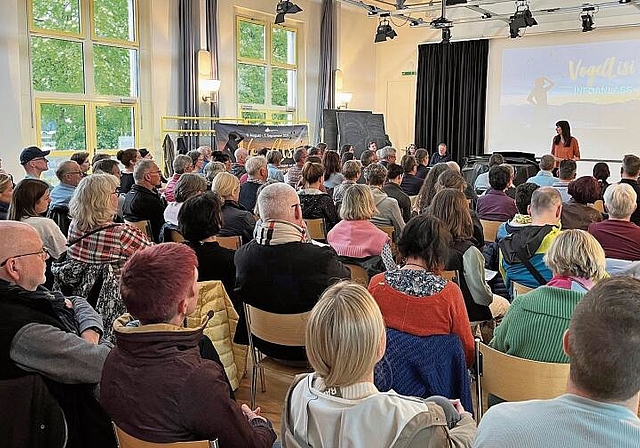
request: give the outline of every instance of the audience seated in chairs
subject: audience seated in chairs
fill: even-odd
[[[596,238],[603,248],[607,258],[633,261],[640,260],[640,227],[631,222],[631,217],[637,206],[637,196],[635,190],[629,185],[621,183],[610,185],[604,195],[604,203],[609,216],[607,220],[589,225],[588,231]]]
[[[183,174],[193,172],[193,164],[191,159],[188,155],[182,154],[177,155],[172,164],[174,173],[167,183],[164,189],[163,195],[166,201],[170,203],[175,201],[175,190],[177,186],[177,183]]]
[[[471,447],[476,431],[475,424],[471,415],[456,401],[452,403],[441,397],[428,400],[400,395],[395,392],[381,392],[374,386],[374,366],[382,357],[385,351],[385,325],[379,308],[363,286],[342,282],[326,290],[312,311],[307,326],[306,344],[309,361],[316,372],[297,377],[286,396],[283,413],[282,436],[288,447],[338,447],[342,446],[397,447],[450,446]]]
[[[382,189],[389,197],[395,199],[398,203],[405,224],[411,217],[411,200],[408,195],[404,192],[400,186],[402,182],[404,173],[402,167],[394,163],[387,164],[387,176],[386,181]]]
[[[197,256],[199,268],[198,281],[221,280],[236,309],[241,309],[242,304],[234,300],[235,276],[234,251],[220,246],[216,240],[216,235],[218,235],[222,224],[222,218],[220,208],[220,199],[212,192],[207,192],[194,196],[185,201],[180,211],[178,218],[180,232],[186,240],[186,244],[193,249]],[[237,180],[233,175],[225,173],[230,176]]]
[[[183,328],[184,319],[195,310],[198,298],[198,262],[195,253],[185,245],[174,243],[165,243],[142,250],[129,259],[123,270],[121,284],[122,297],[131,315],[124,315],[117,321],[115,330],[118,343],[105,362],[101,383],[101,402],[115,424],[133,437],[149,442],[162,443],[202,440],[218,440],[220,446],[271,447],[277,436],[268,421],[244,405],[240,406],[232,400],[224,371],[218,363],[202,358],[199,349],[207,319],[196,329]]]
[[[503,165],[493,166],[489,171],[489,183],[491,188],[478,198],[476,210],[480,219],[501,222],[511,220],[518,211],[515,204],[514,200],[506,195],[505,191],[509,186],[511,178],[510,171]]]
[[[371,221],[378,226],[393,226],[397,239],[405,225],[405,223],[397,200],[391,197],[382,189],[387,175],[387,169],[380,164],[371,164],[364,169],[364,177],[372,192],[377,213],[372,217]]]
[[[353,184],[345,193],[340,210],[340,216],[342,220],[327,234],[327,242],[335,249],[339,256],[343,258],[343,262],[360,265],[367,270],[369,277],[385,270],[392,270],[397,268],[392,254],[390,238],[386,233],[376,227],[370,220],[376,211],[371,191],[366,185]]]
[[[51,191],[51,196],[50,210],[57,206],[63,206],[68,207],[70,201],[77,186],[84,176],[78,164],[73,161],[63,161],[58,167],[56,171],[56,176],[59,180],[59,184],[54,187]]]
[[[324,168],[321,163],[306,162],[302,170],[303,187],[298,193],[304,219],[314,219],[323,218],[325,222],[325,228],[329,231],[340,219],[336,207],[330,195],[322,191]]]
[[[309,311],[317,301],[322,292],[330,285],[340,279],[350,279],[350,270],[340,263],[334,250],[329,246],[315,244],[306,240],[304,224],[298,195],[292,187],[284,183],[275,183],[265,187],[260,193],[258,200],[261,222],[256,231],[256,238],[238,249],[235,254],[236,276],[236,288],[238,299],[262,310],[274,313],[293,314]],[[306,360],[304,351],[297,347],[293,348],[265,344],[257,338],[253,338],[255,345],[264,353],[275,358],[302,361]],[[241,342],[240,335],[245,325],[244,314],[238,310],[242,320],[239,324],[236,342]],[[245,331],[243,341],[247,341]]]
[[[211,189],[215,193],[224,201],[221,209],[222,217],[222,225],[218,235],[223,236],[241,236],[243,244],[249,242],[253,237],[253,233],[256,219],[252,212],[247,210],[238,202],[240,187],[240,183],[236,176],[229,173],[219,173],[213,181]]]
[[[599,162],[594,165],[593,170],[593,176],[597,181],[600,187],[600,197],[597,199],[603,200],[604,196],[604,193],[610,184],[607,181],[610,176],[610,170],[608,164],[604,162]]]
[[[184,173],[179,179],[175,186],[175,191],[174,195],[175,201],[168,203],[164,211],[165,227],[168,223],[172,228],[176,229],[178,225],[178,214],[184,202],[191,197],[204,193],[207,189],[206,180],[200,175],[193,173]],[[162,241],[169,241],[165,237]]]
[[[493,348],[513,356],[544,362],[566,363],[570,361],[562,350],[562,336],[567,328],[574,309],[587,291],[598,281],[606,276],[604,252],[598,242],[590,235],[584,231],[576,230],[568,230],[561,233],[555,240],[545,256],[545,262],[553,272],[553,277],[545,286],[541,286],[526,294],[518,295],[500,325],[496,328],[494,337],[490,344]]]
[[[628,278],[612,278],[600,282],[583,297],[575,308],[567,331],[562,338],[562,348],[570,360],[570,372],[566,394],[554,399],[500,404],[489,409],[481,421],[474,446],[480,448],[490,447],[517,448],[525,446],[532,448],[542,448],[561,445],[567,447],[601,447],[605,446],[625,448],[637,447],[640,440],[640,421],[637,415],[640,392],[640,280]]]
[[[17,184],[14,190],[8,213],[8,219],[11,220],[25,222],[35,228],[39,235],[44,247],[53,259],[57,259],[67,250],[66,243],[66,237],[53,220],[40,216],[47,212],[50,201],[50,195],[49,184],[39,179],[25,178]]]
[[[590,205],[600,199],[600,187],[597,180],[591,176],[583,176],[570,183],[568,187],[568,193],[571,197],[570,201],[563,203],[561,221],[563,230],[576,229],[587,230],[591,223],[603,221],[602,213]]]
[[[489,157],[488,162],[488,167],[487,171],[478,175],[474,183],[474,188],[477,194],[481,194],[490,188],[489,179],[489,171],[493,166],[497,166],[505,163],[504,157],[499,153],[494,153]]]
[[[577,165],[575,161],[567,159],[560,162],[558,170],[558,178],[555,183],[552,184],[552,187],[556,188],[559,192],[562,198],[562,202],[568,202],[571,198],[568,192],[568,187],[571,182],[575,180],[577,171]]]
[[[96,385],[100,380],[103,364],[111,348],[110,344],[101,338],[103,330],[102,317],[81,297],[65,298],[60,292],[52,292],[41,286],[44,282],[45,260],[49,257],[43,249],[43,243],[35,229],[27,224],[10,221],[0,221],[0,312],[3,318],[0,324],[0,365],[0,380],[18,379],[35,374],[43,377],[49,391],[63,410],[68,433],[67,447],[74,448],[87,447],[112,448],[116,446],[109,419],[96,400]],[[16,431],[48,431],[56,428],[41,428],[48,416],[29,415],[33,420],[21,422]],[[0,396],[2,420],[7,413],[14,412],[13,405],[6,396]],[[42,408],[43,396],[36,394],[31,397],[34,412]],[[2,443],[7,442],[8,434],[2,434]],[[21,390],[27,395],[31,391]]]
[[[119,190],[119,194],[127,194],[131,189],[135,183],[134,176],[134,172],[135,166],[139,160],[143,160],[137,149],[133,148],[129,148],[127,149],[118,151],[116,157],[125,168],[122,172],[121,177],[121,184]]]
[[[333,192],[333,199],[338,209],[340,208],[340,205],[347,190],[353,185],[357,184],[361,176],[361,172],[362,170],[360,161],[355,160],[348,160],[343,165],[342,173],[345,178],[342,183],[334,187]]]
[[[270,179],[281,182],[284,182],[284,175],[279,168],[283,158],[282,153],[278,150],[270,150],[267,154],[268,179]]]
[[[136,251],[151,245],[144,233],[134,226],[113,222],[119,200],[116,191],[118,181],[114,176],[106,174],[94,174],[82,179],[70,203],[70,213],[72,220],[69,231],[67,258],[52,266],[55,279],[55,288],[66,293],[86,297],[95,308],[102,314],[105,324],[105,335],[110,338],[112,331],[112,323],[125,309],[119,294],[118,282],[121,270],[125,263]]]
[[[156,163],[150,160],[144,159],[136,163],[134,174],[135,184],[127,194],[123,206],[123,216],[126,221],[138,222],[148,220],[151,226],[153,238],[154,242],[159,242],[160,232],[164,223],[164,214],[165,204],[155,188],[161,183],[161,172]]]
[[[79,151],[73,153],[70,158],[70,160],[76,162],[82,174],[82,177],[86,177],[88,172],[91,167],[90,153],[85,151]]]
[[[469,319],[472,323],[487,321],[504,316],[509,306],[508,302],[505,298],[493,294],[485,278],[484,257],[475,245],[472,235],[473,227],[471,216],[464,193],[453,189],[445,189],[437,193],[431,204],[432,215],[440,219],[452,236],[448,259],[445,265],[445,270],[453,270],[458,272],[458,280],[466,306]]]
[[[440,175],[440,174],[451,169],[446,163],[439,163],[429,169],[424,182],[419,193],[415,208],[418,214],[427,213],[432,200],[436,193],[436,184]]]
[[[404,267],[376,275],[371,279],[368,289],[380,307],[387,327],[418,336],[455,333],[460,337],[468,365],[474,364],[474,342],[462,292],[456,284],[441,277],[440,274],[446,263],[452,237],[443,223],[437,218],[425,214],[410,219],[397,244],[400,254],[404,260]]]
[[[546,284],[552,277],[551,271],[543,262],[544,255],[549,249],[554,240],[561,232],[559,224],[562,208],[561,196],[554,187],[541,187],[533,192],[530,206],[529,208],[532,220],[531,225],[524,227],[519,231],[511,234],[499,241],[500,255],[500,271],[507,288],[511,289],[511,280],[532,288]]]
[[[539,165],[540,171],[536,175],[531,177],[527,179],[527,183],[533,183],[541,187],[547,186],[551,186],[559,180],[553,175],[553,170],[556,164],[555,157],[551,154],[545,154],[540,158]]]
[[[0,220],[6,220],[7,217],[12,196],[13,196],[14,186],[13,181],[10,175],[4,173],[0,173]]]
[[[418,166],[417,167],[416,177],[424,180],[426,177],[430,169],[428,165],[429,165],[429,154],[427,150],[423,148],[418,148],[415,154],[416,162]]]
[[[302,174],[302,168],[306,162],[308,155],[307,149],[304,147],[297,147],[293,155],[293,161],[296,163],[288,169],[284,176],[284,181],[288,184],[295,188],[298,184],[301,178]]]

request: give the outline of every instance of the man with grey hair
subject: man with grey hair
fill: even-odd
[[[248,159],[245,164],[246,171],[248,175],[247,181],[241,185],[239,195],[239,203],[244,206],[247,210],[252,211],[255,207],[257,196],[257,192],[260,186],[265,183],[268,177],[267,159],[263,156],[255,156]]]
[[[552,154],[547,154],[542,156],[539,162],[539,166],[540,170],[536,175],[529,178],[527,182],[536,184],[542,187],[545,186],[551,186],[559,180],[553,175],[552,171],[555,166],[555,158]]]
[[[604,194],[604,205],[610,216],[607,220],[590,224],[588,230],[598,241],[604,250],[607,258],[634,261],[640,260],[640,227],[631,222],[631,217],[637,206],[637,195],[632,186],[624,183],[609,185]]]
[[[77,162],[69,160],[61,163],[56,171],[56,175],[60,182],[60,183],[51,190],[50,198],[51,200],[49,207],[51,211],[55,207],[68,207],[69,202],[74,193],[77,186],[83,178],[83,174]]]
[[[284,183],[274,183],[263,188],[257,200],[261,221],[255,233],[255,239],[239,248],[235,255],[237,297],[244,302],[265,311],[283,314],[302,313],[311,310],[324,290],[337,281],[350,278],[350,271],[338,261],[337,253],[329,246],[313,242],[307,238],[299,197],[293,187]],[[282,346],[268,343],[254,337],[254,344],[265,354],[281,359],[306,362],[304,348]],[[244,323],[238,322],[237,342],[241,342],[246,336]]]
[[[247,150],[243,148],[239,148],[234,151],[234,156],[236,160],[232,165],[230,173],[234,175],[240,179],[247,172],[245,166],[249,154]]]
[[[531,202],[528,208],[531,219],[531,224],[514,233],[508,235],[498,242],[500,250],[500,269],[506,286],[510,290],[512,281],[533,288],[546,284],[552,278],[552,273],[544,262],[544,256],[551,246],[556,237],[560,234],[560,219],[562,211],[562,199],[559,192],[554,187],[541,187],[533,192]]]
[[[296,188],[300,180],[301,176],[302,168],[308,156],[308,150],[304,147],[298,147],[295,151],[293,155],[293,159],[296,164],[289,168],[284,176],[284,181],[288,184],[295,188]]]
[[[377,212],[370,221],[377,226],[393,226],[397,239],[404,227],[405,223],[397,200],[388,196],[388,194],[382,189],[387,176],[387,171],[385,167],[379,164],[371,164],[364,169],[364,177],[372,192]]]
[[[377,151],[377,154],[380,160],[378,163],[386,168],[387,168],[390,163],[396,163],[396,153],[397,153],[396,149],[390,146],[386,146]]]
[[[163,195],[168,202],[175,202],[175,191],[176,185],[182,174],[192,172],[193,168],[193,163],[191,157],[187,155],[181,154],[177,155],[173,162],[173,167],[174,173],[171,179],[167,183],[165,187]]]
[[[447,150],[447,145],[444,143],[440,143],[438,147],[438,151],[433,154],[430,161],[429,166],[433,166],[439,163],[446,163],[452,160],[451,156]]]
[[[160,243],[160,232],[164,222],[164,213],[165,205],[160,196],[156,190],[156,186],[160,184],[161,180],[161,171],[153,160],[146,159],[141,159],[135,166],[133,175],[135,183],[127,194],[123,206],[123,216],[126,221],[137,222],[146,220],[150,222],[154,241]]]

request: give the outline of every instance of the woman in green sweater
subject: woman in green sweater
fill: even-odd
[[[545,262],[554,275],[547,285],[539,287],[529,293],[520,295],[513,301],[502,322],[496,329],[490,346],[507,354],[536,361],[560,363],[569,363],[569,358],[563,353],[562,338],[567,328],[574,309],[583,296],[596,282],[605,276],[605,255],[603,249],[594,237],[582,230],[566,230],[557,237],[549,251],[545,256]]]

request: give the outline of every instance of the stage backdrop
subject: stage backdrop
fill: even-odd
[[[308,129],[307,125],[252,125],[221,123],[216,123],[214,127],[216,133],[217,149],[223,151],[231,153],[232,157],[233,151],[239,147],[247,149],[250,153],[254,153],[265,147],[280,150],[285,157],[289,157],[296,147],[308,144]]]

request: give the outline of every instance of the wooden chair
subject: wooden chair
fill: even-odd
[[[458,275],[459,275],[457,270],[451,270],[447,271],[441,271],[440,276],[449,281],[456,283],[458,283]]]
[[[241,236],[216,236],[216,240],[220,246],[232,250],[236,250],[242,245],[242,241]]]
[[[257,337],[264,341],[275,344],[292,347],[304,347],[305,340],[306,325],[310,312],[295,314],[277,314],[261,310],[248,304],[244,304],[250,351],[253,358],[251,385],[251,409],[255,409],[257,382],[257,376],[263,369],[274,370],[281,374],[292,377],[299,374],[312,371],[307,367],[299,367],[283,364],[275,359],[262,354],[253,344],[253,336]],[[265,392],[264,376],[262,376],[262,391]]]
[[[483,229],[484,237],[486,243],[495,242],[498,229],[502,222],[498,221],[483,220],[481,219],[480,221],[482,225]]]
[[[519,295],[525,294],[534,290],[536,288],[532,288],[519,283],[514,281],[512,281],[512,296],[514,299]]]
[[[150,241],[153,241],[153,233],[151,227],[150,221],[146,220],[140,221],[129,221],[125,220],[125,223],[133,226],[136,227],[146,234]]]
[[[176,230],[170,229],[169,232],[169,237],[171,242],[173,242],[180,243],[185,241],[185,239],[180,232]]]
[[[604,208],[604,204],[603,200],[598,200],[594,202],[593,207],[601,213],[603,213],[605,212]]]
[[[147,442],[136,438],[128,434],[112,422],[113,427],[119,448],[219,448],[218,440],[210,441],[174,442],[175,443],[159,443]]]
[[[304,219],[306,225],[308,234],[311,239],[317,240],[326,241],[326,236],[327,232],[326,231],[325,222],[323,218],[319,218],[315,219]]]
[[[360,266],[355,264],[345,264],[346,267],[348,267],[351,273],[351,279],[352,281],[365,287],[366,288],[369,282],[369,278],[368,274],[366,270]]]
[[[393,226],[387,225],[378,225],[377,227],[388,235],[392,242],[396,240],[394,240],[395,234],[395,230]]]
[[[478,422],[482,416],[484,404],[488,393],[507,401],[521,401],[533,399],[549,399],[554,398],[565,393],[567,381],[569,376],[569,364],[540,362],[516,357],[498,351],[482,343],[476,338],[475,343],[476,369],[477,367],[476,387],[478,411],[476,414]]]

